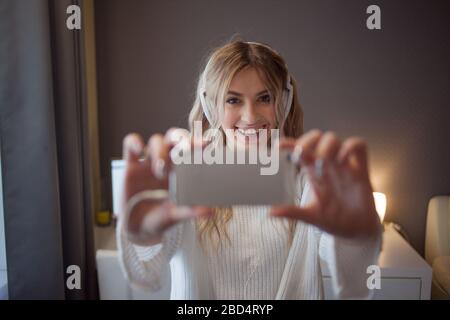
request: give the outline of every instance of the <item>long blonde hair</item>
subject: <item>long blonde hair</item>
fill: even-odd
[[[276,51],[263,44],[246,42],[240,39],[235,39],[216,49],[209,56],[206,64],[199,77],[198,86],[195,101],[189,116],[189,122],[191,133],[193,129],[195,121],[202,121],[203,132],[210,128],[217,128],[221,130],[220,125],[226,93],[235,74],[247,67],[252,67],[257,70],[265,83],[267,89],[275,99],[275,103],[277,122],[277,128],[282,129],[283,136],[298,138],[303,132],[303,112],[298,99],[296,80],[291,76],[291,81],[293,88],[293,99],[289,112],[284,123],[284,107],[282,103],[282,97],[288,73],[285,61]],[[223,235],[229,240],[225,225],[231,218],[233,213],[231,207],[214,208],[215,213],[210,217],[198,220],[198,235],[201,243],[207,236],[211,241],[215,232],[219,241]],[[206,97],[212,102],[207,105],[210,115],[213,115],[214,122],[210,123],[204,115],[199,94],[202,94],[202,90],[206,91]],[[292,241],[296,222],[290,219],[287,226],[289,234],[289,245]]]

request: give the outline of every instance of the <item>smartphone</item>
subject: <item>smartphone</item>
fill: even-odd
[[[288,158],[288,152],[279,152],[278,169],[274,174],[262,174],[262,168],[268,168],[261,164],[236,164],[208,164],[204,163],[194,164],[175,164],[169,176],[169,192],[171,200],[178,205],[230,206],[235,205],[290,205],[295,204],[296,194],[296,184],[297,168]]]

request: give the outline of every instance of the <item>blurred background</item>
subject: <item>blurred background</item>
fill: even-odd
[[[89,299],[98,297],[97,275],[94,254],[96,232],[92,226],[113,224],[111,160],[121,158],[123,136],[130,132],[137,132],[145,138],[174,126],[187,127],[187,117],[193,101],[197,78],[208,52],[237,35],[247,40],[267,43],[281,53],[298,83],[306,130],[316,128],[335,131],[344,138],[353,135],[364,137],[369,145],[371,176],[375,191],[383,192],[388,200],[385,221],[392,221],[401,226],[410,244],[421,256],[425,256],[425,237],[428,202],[435,195],[450,195],[450,3],[446,1],[375,1],[381,9],[381,30],[368,30],[366,9],[373,1],[356,0],[348,1],[317,0],[313,1],[224,1],[100,0],[88,1],[0,0],[0,131],[3,196],[3,210],[0,222],[4,243],[2,269],[7,270],[10,298],[58,298]],[[65,266],[79,264],[83,272],[82,289],[75,292],[64,288]],[[70,30],[66,27],[67,7],[74,3],[82,8],[82,30]]]
[[[172,126],[186,127],[188,114],[192,104],[198,74],[208,52],[238,34],[250,41],[259,41],[269,44],[278,50],[286,60],[292,75],[298,80],[301,103],[304,109],[305,130],[316,128],[335,131],[343,137],[354,135],[365,137],[369,144],[372,179],[376,190],[385,193],[390,200],[385,219],[399,221],[409,233],[414,247],[422,253],[424,248],[425,214],[428,199],[433,195],[447,193],[450,186],[450,89],[450,36],[449,7],[445,2],[403,1],[380,2],[382,13],[382,30],[369,31],[366,27],[365,10],[371,1],[226,1],[211,3],[207,1],[184,2],[148,1],[134,1],[132,5],[119,0],[95,1],[100,153],[102,176],[108,177],[110,157],[121,157],[121,140],[127,132],[135,131],[146,137],[156,132],[163,132]]]

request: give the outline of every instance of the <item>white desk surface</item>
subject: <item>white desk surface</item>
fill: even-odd
[[[406,241],[396,230],[389,226],[387,226],[383,235],[383,245],[379,260],[379,264],[382,269],[382,276],[397,276],[397,271],[401,270],[402,275],[405,277],[409,276],[414,277],[420,275],[420,276],[428,274],[428,272],[431,277],[432,269],[428,264]]]
[[[430,299],[432,276],[432,269],[427,263],[408,243],[395,229],[387,224],[383,233],[383,241],[382,250],[379,257],[378,264],[380,267],[382,281],[386,289],[382,294],[378,293],[381,299]],[[321,261],[322,272],[324,279],[330,278],[330,273],[325,262]]]
[[[382,250],[379,257],[378,264],[380,267],[382,277],[397,277],[400,275],[403,277],[420,277],[429,273],[431,277],[432,268],[427,263],[406,241],[397,231],[387,224],[383,233],[383,239]],[[323,276],[331,276],[325,263],[321,260],[321,264]]]

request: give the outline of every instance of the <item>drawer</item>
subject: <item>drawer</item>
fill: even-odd
[[[381,289],[375,291],[374,300],[419,300],[421,295],[421,278],[381,278]],[[332,289],[332,282],[330,277],[324,277],[323,279],[325,298],[327,300],[334,300],[334,295]]]

